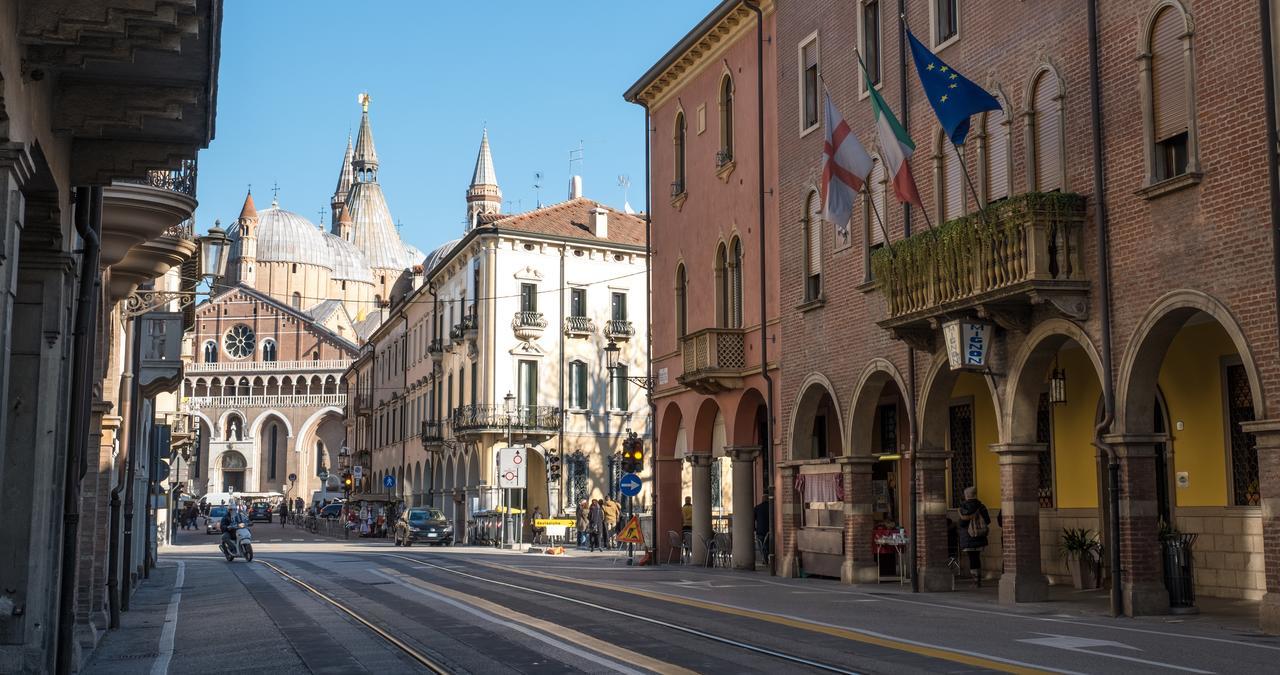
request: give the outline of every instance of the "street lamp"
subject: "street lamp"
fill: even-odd
[[[643,389],[647,392],[652,389],[652,383],[649,377],[625,376],[619,376],[618,371],[620,366],[621,354],[621,350],[615,340],[610,339],[604,349],[606,367],[610,374],[610,382],[619,379],[624,379]]]
[[[215,225],[209,230],[207,234],[197,239],[200,249],[200,264],[201,276],[211,283],[216,279],[225,276],[230,241],[226,233],[220,226],[220,221],[215,221]]]

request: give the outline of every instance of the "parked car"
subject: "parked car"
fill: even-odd
[[[341,517],[341,515],[343,504],[334,503],[325,506],[319,511],[318,516],[319,518],[328,519],[336,519]]]
[[[423,542],[433,545],[451,545],[453,541],[453,530],[443,512],[438,509],[418,508],[411,508],[402,513],[393,530],[393,541],[396,546],[410,546],[414,543]]]
[[[228,507],[223,505],[218,505],[210,508],[206,524],[206,534],[210,534],[221,533],[221,519],[228,513]]]
[[[248,518],[249,522],[260,521],[271,523],[273,519],[272,510],[270,506],[267,502],[254,502],[248,510]]]

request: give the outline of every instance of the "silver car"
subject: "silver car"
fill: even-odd
[[[221,534],[221,519],[228,514],[228,507],[220,505],[211,507],[208,516],[206,524],[206,534]]]

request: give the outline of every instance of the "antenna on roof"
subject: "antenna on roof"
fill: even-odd
[[[541,193],[543,176],[542,172],[539,171],[534,174],[534,187],[536,194],[537,204],[537,208],[542,208]]]
[[[630,214],[635,213],[629,203],[629,188],[631,184],[631,180],[629,175],[618,175],[618,185],[622,188],[624,195],[623,209],[625,213]]]
[[[585,152],[584,151],[583,141],[580,140],[578,148],[569,150],[569,172],[571,176],[580,174],[584,161]],[[578,165],[579,173],[575,173],[574,168],[575,161]]]

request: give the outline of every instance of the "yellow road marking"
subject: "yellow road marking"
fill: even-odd
[[[590,587],[624,593],[736,616],[758,620],[862,643],[977,667],[1022,675],[1036,675],[1054,672],[990,659],[944,648],[911,643],[864,633],[856,630],[826,625],[820,623],[748,609],[716,604],[654,591],[643,590],[601,582],[558,576],[554,580]],[[489,562],[473,561],[474,564],[546,580],[546,576],[518,568]]]
[[[654,672],[675,675],[696,675],[693,671],[611,644],[569,628],[518,612],[510,608],[485,599],[425,581],[408,575],[404,575],[391,568],[380,568],[381,572],[423,589],[473,606],[505,619],[514,621],[577,645],[582,646],[625,663],[629,663]]]

